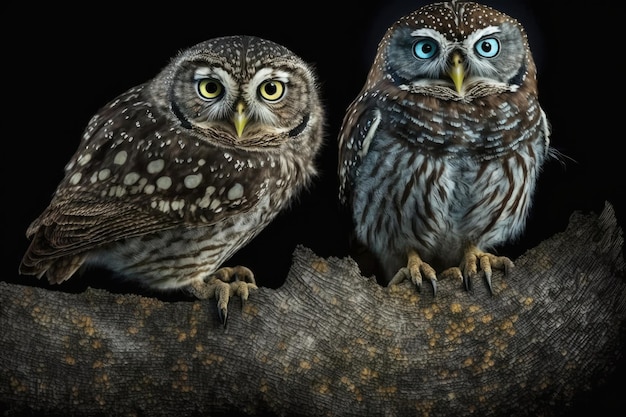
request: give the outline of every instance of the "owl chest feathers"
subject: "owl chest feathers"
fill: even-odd
[[[490,248],[518,235],[524,226],[540,165],[533,161],[536,156],[543,161],[544,147],[542,112],[535,100],[528,100],[523,112],[516,103],[504,102],[490,107],[473,104],[440,102],[428,99],[407,104],[402,102],[389,106],[392,110],[381,114],[374,132],[370,132],[368,148],[358,169],[359,180],[355,182],[354,215],[359,237],[384,256],[404,256],[407,248],[416,248],[425,258],[441,258],[444,264],[455,265],[464,248],[469,244]]]

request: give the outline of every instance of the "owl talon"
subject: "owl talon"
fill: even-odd
[[[192,295],[199,299],[204,299],[215,298],[217,302],[218,317],[225,329],[228,316],[228,305],[230,298],[235,295],[239,296],[242,302],[242,307],[249,297],[250,291],[258,289],[254,279],[254,275],[250,269],[242,266],[226,267],[221,268],[207,278],[206,281],[197,281],[191,284],[189,289]]]
[[[468,276],[464,276],[463,281],[464,287],[466,291],[471,293],[472,291],[472,281],[470,277]]]
[[[491,295],[493,295],[492,278],[493,268],[501,269],[506,276],[514,266],[513,262],[509,258],[502,256],[496,256],[490,253],[480,251],[475,247],[471,247],[466,253],[462,262],[463,280],[466,291],[471,292],[472,288],[471,281],[480,275],[483,275],[488,288]],[[477,270],[479,265],[480,271]]]
[[[388,285],[396,285],[406,280],[410,279],[412,283],[416,285],[417,289],[421,292],[424,277],[430,281],[433,287],[433,296],[436,296],[437,290],[437,279],[435,271],[429,264],[423,261],[415,251],[409,251],[407,266],[400,268],[390,281]]]
[[[220,321],[223,325],[224,328],[226,328],[227,324],[227,308],[222,309],[218,307],[218,316]]]

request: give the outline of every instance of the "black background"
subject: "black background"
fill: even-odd
[[[427,2],[418,1],[337,2],[331,6],[322,3],[286,2],[247,4],[243,2],[178,2],[171,4],[152,3],[142,9],[128,2],[86,3],[69,7],[22,5],[19,9],[8,6],[3,24],[5,81],[3,103],[6,111],[3,159],[4,199],[4,270],[3,280],[47,287],[45,282],[17,275],[19,262],[28,244],[24,231],[46,206],[63,175],[63,168],[76,149],[83,130],[93,113],[121,92],[156,75],[179,50],[213,37],[238,34],[256,35],[281,43],[315,66],[327,112],[326,145],[318,161],[320,175],[311,188],[228,264],[242,263],[254,270],[260,286],[276,288],[285,280],[295,245],[304,244],[322,257],[347,255],[346,224],[338,213],[336,180],[337,136],[344,111],[362,87],[379,40],[393,21]],[[606,199],[616,207],[620,224],[624,225],[624,160],[620,145],[625,135],[616,123],[623,105],[619,98],[607,100],[601,92],[622,90],[619,54],[602,55],[603,48],[612,44],[605,27],[599,27],[592,11],[568,6],[567,14],[545,1],[484,1],[520,20],[526,28],[538,68],[540,99],[553,127],[552,145],[567,157],[564,165],[552,160],[542,174],[527,231],[520,240],[499,250],[513,258],[566,227],[570,214],[576,210],[600,212]],[[618,392],[609,390],[582,401],[581,410],[610,414],[626,402]],[[76,292],[87,286],[110,287],[110,281],[95,273],[54,288]],[[617,6],[600,10],[616,16]]]

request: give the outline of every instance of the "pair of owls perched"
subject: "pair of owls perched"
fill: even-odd
[[[230,36],[209,40],[183,51],[153,79],[118,96],[91,119],[49,206],[29,227],[26,234],[33,239],[20,266],[20,273],[47,277],[53,284],[65,281],[84,265],[97,264],[154,289],[188,288],[199,298],[216,297],[222,321],[226,319],[228,299],[235,294],[244,298],[255,285],[254,274],[244,266],[224,267],[223,263],[258,234],[316,175],[314,160],[323,143],[325,117],[313,68],[282,45],[252,36]],[[424,6],[394,23],[384,35],[362,91],[347,109],[339,135],[339,200],[351,215],[356,242],[368,248],[384,269],[388,283],[410,280],[419,287],[426,278],[436,289],[437,276],[454,276],[468,285],[481,272],[490,286],[491,268],[509,269],[514,264],[507,258],[486,251],[519,235],[525,224],[539,172],[549,153],[549,125],[538,101],[536,71],[523,27],[516,20],[494,9],[472,2],[451,1]]]

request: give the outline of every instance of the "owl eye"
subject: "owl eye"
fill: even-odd
[[[429,59],[433,57],[437,53],[439,48],[437,43],[431,39],[423,39],[416,42],[413,46],[413,52],[416,57],[422,59]]]
[[[283,97],[285,90],[285,85],[283,82],[274,80],[269,80],[262,83],[259,87],[258,91],[260,96],[264,99],[272,102],[277,101]]]
[[[220,82],[213,79],[205,78],[207,79],[201,79],[197,81],[197,90],[200,97],[207,100],[210,100],[218,98],[223,94],[224,90],[223,86]]]
[[[475,48],[476,52],[481,56],[487,58],[491,58],[495,56],[499,53],[500,49],[500,45],[497,39],[493,38],[486,38],[482,39],[476,43]]]

